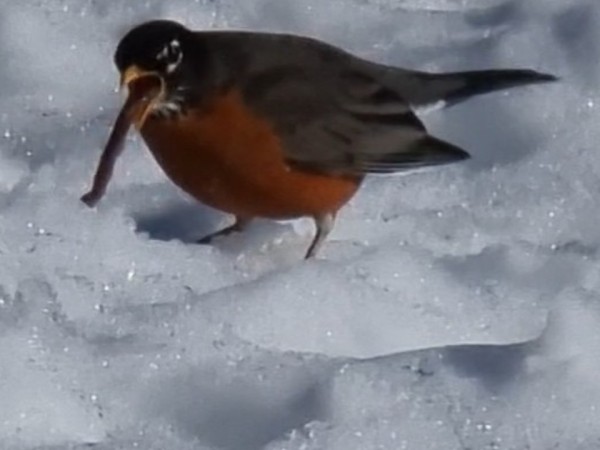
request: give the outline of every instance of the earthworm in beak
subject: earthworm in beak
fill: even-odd
[[[150,111],[153,101],[161,93],[162,83],[159,78],[152,76],[147,76],[134,81],[128,84],[129,93],[125,103],[120,111],[100,159],[93,181],[92,189],[82,196],[80,200],[90,207],[94,207],[104,195],[113,173],[114,166],[124,147],[125,138],[132,123],[137,123],[138,127],[142,126]]]

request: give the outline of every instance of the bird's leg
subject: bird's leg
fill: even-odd
[[[210,234],[198,240],[197,243],[202,244],[207,244],[211,242],[215,238],[228,235],[234,232],[240,232],[244,230],[251,221],[251,218],[236,216],[235,221],[232,225],[218,231]]]
[[[325,241],[327,237],[332,230],[334,226],[335,220],[335,213],[329,213],[313,217],[316,227],[316,234],[305,256],[305,260],[316,256],[317,253]]]

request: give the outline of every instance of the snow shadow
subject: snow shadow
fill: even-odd
[[[222,215],[198,204],[179,202],[173,202],[159,209],[144,210],[133,214],[133,218],[136,223],[136,231],[139,233],[145,233],[152,239],[167,241],[175,239],[190,243],[196,242],[203,237],[217,230],[222,219]]]
[[[260,450],[269,443],[312,421],[326,419],[328,393],[324,383],[317,377],[304,375],[292,381],[279,379],[267,380],[268,374],[262,375],[255,373],[255,377],[242,374],[233,378],[217,371],[193,370],[182,376],[177,376],[157,386],[154,392],[154,400],[151,409],[160,418],[166,421],[182,434],[223,450]]]
[[[523,344],[503,345],[474,345],[451,347],[446,349],[443,353],[445,362],[461,376],[477,379],[488,390],[496,393],[512,383],[523,373],[524,360],[528,354],[532,344],[527,343]]]

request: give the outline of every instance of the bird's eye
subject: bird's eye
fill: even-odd
[[[159,51],[156,55],[156,60],[164,64],[166,68],[167,73],[171,73],[176,70],[180,63],[182,58],[181,46],[178,40],[172,40]]]

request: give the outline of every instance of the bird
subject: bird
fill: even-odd
[[[556,81],[557,76],[528,69],[491,69],[445,73],[437,73],[406,69],[367,60],[335,46],[311,37],[279,33],[227,30],[193,30],[172,20],[153,20],[133,27],[120,39],[113,57],[123,86],[128,88],[129,95],[117,119],[96,171],[92,187],[80,200],[93,208],[105,193],[116,161],[123,148],[125,135],[133,124],[164,173],[173,183],[199,202],[235,216],[234,223],[199,240],[205,244],[215,237],[243,230],[255,218],[282,220],[308,217],[314,220],[316,231],[304,258],[311,258],[317,254],[334,226],[337,213],[354,195],[367,175],[389,174],[417,168],[453,163],[469,159],[469,153],[455,145],[432,136],[415,113],[416,108],[441,102],[450,107],[473,96],[524,85]]]

